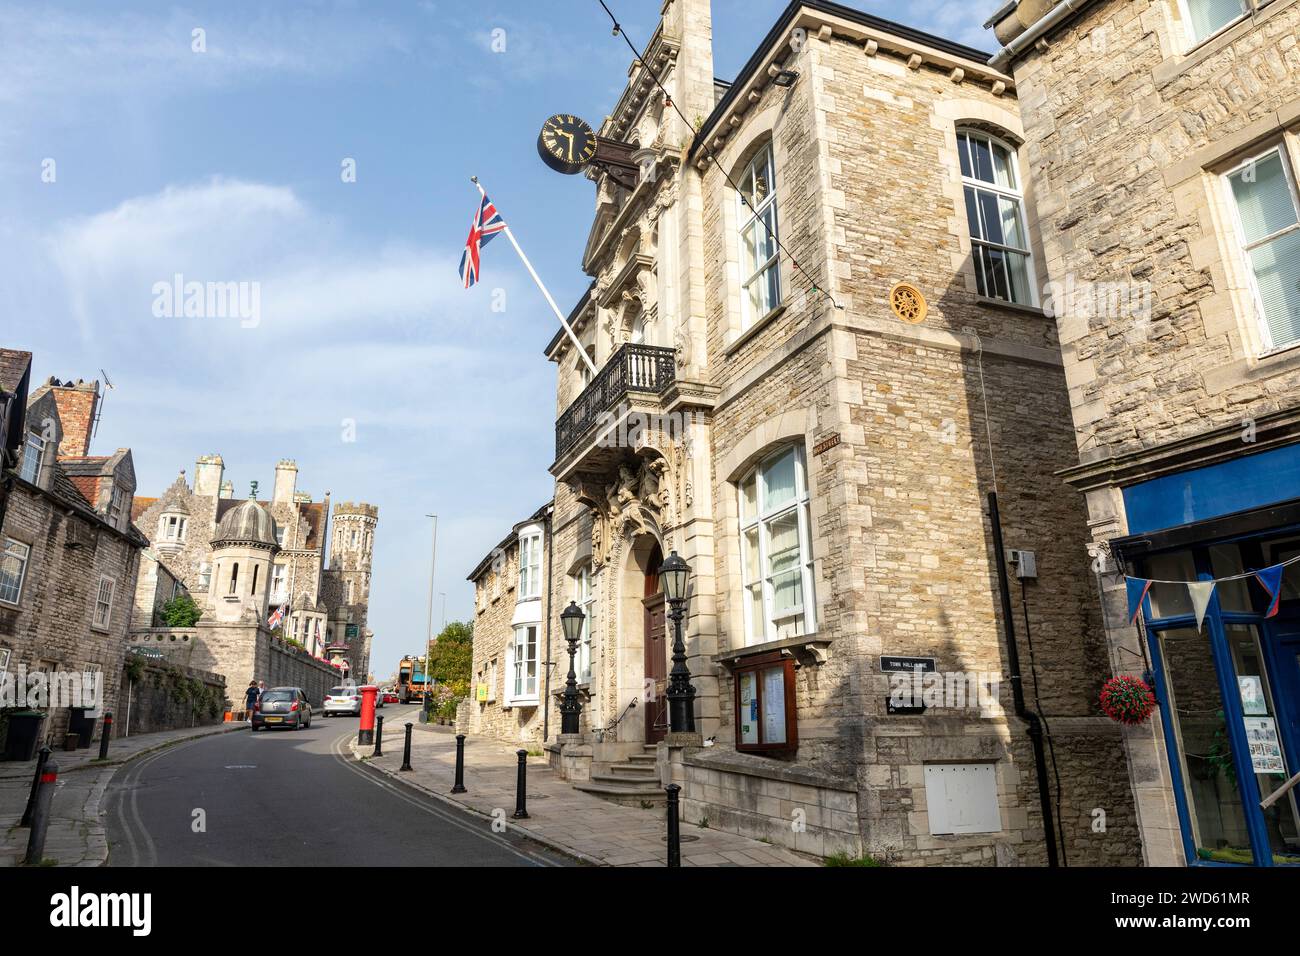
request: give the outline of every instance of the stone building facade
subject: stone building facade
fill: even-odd
[[[660,779],[683,784],[684,817],[820,854],[867,853],[904,864],[1043,863],[1053,851],[1073,864],[1134,862],[1138,843],[1119,733],[1095,704],[1107,661],[1086,550],[1085,511],[1053,474],[1071,463],[1074,447],[1055,323],[1041,310],[1037,224],[1015,154],[1023,133],[1012,76],[986,66],[988,55],[834,4],[792,2],[734,81],[714,80],[708,0],[666,0],[661,21],[599,134],[625,144],[640,168],[591,167],[597,208],[582,267],[594,280],[570,319],[599,372],[593,378],[563,333],[546,350],[558,370],[550,618],[575,599],[594,609],[583,735],[555,746],[557,764],[618,796],[618,774],[652,753]],[[684,630],[698,736],[669,732],[665,703],[672,629],[658,584],[659,564],[675,551],[692,567]],[[927,665],[943,676],[991,675],[1000,692],[980,707],[942,699],[919,713],[890,710],[892,666]],[[1022,553],[1019,579],[1000,574],[986,494],[998,490],[1006,548]],[[1015,713],[1006,636],[1013,627],[1030,717]],[[1036,769],[1032,730],[1045,725],[1044,770]],[[1108,833],[1094,832],[1095,807],[1107,808]],[[1000,609],[1006,585],[1014,622]]]
[[[550,523],[550,502],[514,528],[468,576],[475,589],[475,607],[471,694],[458,708],[458,724],[468,733],[539,745],[547,738],[552,721],[558,721],[556,702],[546,691],[562,687],[567,668],[562,638],[547,625],[551,618],[546,583],[551,572]],[[551,660],[562,662],[550,667]]]
[[[29,394],[22,429],[22,450],[15,467],[4,475],[10,487],[0,544],[0,676],[42,673],[52,682],[94,673],[103,683],[101,710],[120,712],[119,695],[133,596],[146,538],[131,524],[131,510],[136,484],[131,452],[123,448],[108,456],[88,455],[98,411],[99,382],[64,383],[52,378]],[[66,702],[49,708],[43,731],[45,742],[60,741],[68,726],[70,711]]]
[[[1123,733],[1145,860],[1150,865],[1300,862],[1300,815],[1293,792],[1264,810],[1258,804],[1300,769],[1300,603],[1293,557],[1300,522],[1300,203],[1300,5],[1293,0],[1103,0],[1068,4],[1023,0],[1004,9],[994,28],[1003,48],[991,64],[1014,73],[1023,119],[1022,158],[1032,186],[1042,245],[1041,264],[1059,301],[1055,313],[1075,432],[1076,462],[1063,476],[1084,498],[1106,626],[1108,666],[1113,673],[1146,674],[1160,705],[1151,720]],[[1217,582],[1199,621],[1188,582]],[[1126,577],[1135,580],[1135,598],[1153,578],[1147,597],[1130,609]],[[1280,601],[1263,572],[1282,565]]]
[[[231,687],[245,686],[250,679],[270,680],[272,658],[268,649],[277,642],[302,660],[310,675],[299,682],[306,688],[320,670],[326,685],[339,674],[324,662],[336,659],[346,661],[345,673],[363,680],[368,673],[372,637],[368,624],[371,567],[378,513],[374,506],[359,502],[331,506],[329,493],[319,502],[297,488],[298,466],[291,459],[278,462],[270,500],[236,499],[220,455],[197,459],[192,485],[183,472],[160,497],[136,500],[135,522],[154,542],[144,561],[133,609],[133,641],[167,648],[188,643],[187,638],[164,627],[159,615],[161,606],[182,592],[190,594],[204,614],[199,627],[236,626],[240,634],[209,634],[216,644],[192,660],[193,665],[227,675]],[[271,522],[273,554],[267,555],[261,543],[245,554],[218,546],[221,524],[251,504]],[[221,579],[238,563],[245,578],[235,586],[241,592],[256,587],[256,599],[234,609],[228,580]],[[268,618],[281,607],[285,615],[278,627],[268,628]],[[225,659],[229,650],[237,664]]]

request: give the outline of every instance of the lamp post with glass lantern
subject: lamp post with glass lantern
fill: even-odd
[[[683,634],[683,619],[690,572],[690,566],[674,551],[660,565],[659,574],[662,591],[670,607],[669,615],[674,627],[672,663],[666,695],[669,702],[669,725],[671,733],[696,733],[693,706],[695,691],[691,683]]]
[[[582,634],[585,621],[585,613],[572,601],[561,615],[562,630],[568,646],[569,668],[561,705],[561,735],[575,735],[579,733],[580,716],[582,707],[578,692],[575,665],[577,646]]]

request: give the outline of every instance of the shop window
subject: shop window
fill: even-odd
[[[996,765],[989,763],[925,764],[926,805],[931,835],[954,835],[1001,832],[1002,828],[997,795]]]
[[[1242,256],[1249,273],[1262,342],[1266,352],[1300,343],[1300,213],[1293,170],[1284,146],[1279,144],[1261,155],[1252,157],[1226,174]]]
[[[734,672],[736,732],[736,747],[738,751],[761,752],[795,751],[798,743],[793,661],[777,653],[763,655],[737,666]]]
[[[971,130],[958,130],[957,137],[959,160],[979,295],[1025,305],[1035,305],[1034,275],[1016,151],[1007,144],[984,133]]]

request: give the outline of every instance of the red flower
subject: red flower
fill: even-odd
[[[1140,724],[1147,720],[1157,705],[1155,696],[1151,688],[1140,678],[1124,675],[1112,677],[1104,684],[1100,696],[1100,705],[1106,715],[1117,722],[1131,726]]]

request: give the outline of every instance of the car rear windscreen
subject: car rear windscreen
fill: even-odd
[[[262,699],[265,701],[289,701],[293,699],[293,693],[290,691],[269,691],[264,693]]]
[[[335,687],[330,690],[329,695],[333,697],[344,696],[351,696],[356,692],[352,689],[343,687]]]

